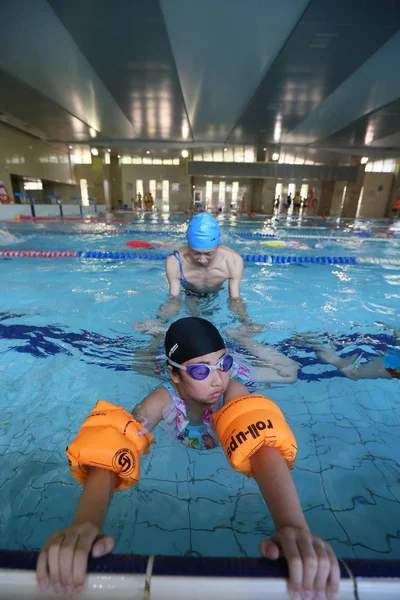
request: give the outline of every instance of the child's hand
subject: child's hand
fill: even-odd
[[[261,554],[269,559],[276,560],[281,554],[286,558],[289,570],[289,590],[293,599],[300,600],[300,598],[321,600],[326,596],[329,600],[333,599],[339,588],[340,574],[339,564],[333,551],[329,544],[306,530],[288,526],[281,529],[268,539],[261,542],[260,547]]]
[[[56,594],[63,593],[69,594],[73,592],[77,594],[81,593],[85,584],[88,556],[91,550],[93,557],[99,557],[109,553],[113,550],[114,544],[113,538],[102,534],[98,528],[89,521],[54,533],[43,546],[38,559],[36,571],[37,582],[41,591],[45,591],[50,583]]]

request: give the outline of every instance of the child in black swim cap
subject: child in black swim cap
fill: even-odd
[[[269,559],[277,559],[281,552],[287,560],[289,569],[289,588],[294,597],[313,597],[313,593],[333,598],[338,590],[340,574],[337,560],[329,544],[311,534],[301,508],[295,487],[284,457],[279,449],[269,445],[268,437],[274,438],[274,430],[284,418],[279,408],[266,398],[249,395],[246,387],[229,376],[233,361],[218,330],[207,320],[193,317],[180,319],[171,325],[166,334],[165,345],[166,359],[171,380],[158,387],[136,406],[131,415],[119,407],[111,404],[110,415],[126,413],[126,424],[121,434],[123,446],[112,459],[113,468],[106,467],[107,446],[96,447],[96,433],[92,419],[103,419],[104,412],[92,412],[89,419],[92,427],[84,426],[71,445],[75,443],[82,431],[85,439],[90,428],[90,446],[102,460],[103,468],[89,468],[80,454],[79,466],[87,475],[84,489],[72,525],[64,530],[54,533],[42,549],[37,563],[37,580],[41,589],[45,590],[51,582],[57,592],[83,589],[89,552],[96,557],[110,553],[114,546],[114,540],[102,532],[107,509],[122,472],[128,464],[128,445],[132,440],[131,436],[125,436],[126,430],[135,426],[144,427],[136,434],[151,439],[150,431],[162,420],[173,425],[179,440],[190,448],[215,448],[224,435],[220,425],[230,410],[236,411],[236,422],[241,419],[241,401],[245,403],[247,430],[239,421],[239,430],[234,424],[228,436],[228,458],[233,451],[240,460],[248,441],[252,445],[253,451],[245,457],[251,468],[251,474],[257,482],[263,497],[271,512],[276,528],[275,534],[260,543],[260,552]],[[257,403],[263,402],[274,407],[268,418],[257,412]],[[110,429],[110,439],[118,434],[113,425]],[[115,467],[115,456],[120,456],[123,462]],[[66,556],[70,559],[60,567],[60,560]],[[134,438],[139,448],[141,438]]]

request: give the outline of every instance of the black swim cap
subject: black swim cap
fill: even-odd
[[[165,341],[165,348],[166,356],[175,362],[181,364],[191,359],[224,349],[225,344],[219,332],[214,325],[205,319],[194,317],[187,317],[178,320],[171,324],[166,334]]]

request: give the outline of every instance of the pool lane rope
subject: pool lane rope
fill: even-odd
[[[169,254],[121,252],[79,251],[54,251],[0,250],[0,257],[48,258],[62,258],[67,257],[80,258],[126,260],[137,259],[156,261],[165,260]],[[293,256],[271,255],[242,255],[243,261],[248,262],[278,264],[312,263],[321,264],[365,264],[388,265],[400,265],[400,259],[393,259],[365,257],[333,256]]]
[[[233,237],[237,237],[255,241],[265,239],[282,240],[282,241],[294,239],[311,240],[315,239],[320,240],[327,240],[335,242],[339,242],[343,241],[347,242],[360,239],[365,239],[371,242],[399,242],[400,238],[392,237],[385,238],[361,236],[357,235],[342,236],[333,234],[328,236],[310,234],[306,235],[288,232],[278,232],[276,234],[257,232],[239,232],[227,231],[226,233]],[[72,235],[131,235],[131,234],[163,236],[181,236],[186,235],[186,231],[172,230],[125,229],[103,229],[99,230],[87,229],[65,229],[63,230],[51,229],[45,230],[35,230],[32,232],[25,230],[17,231],[21,233]]]

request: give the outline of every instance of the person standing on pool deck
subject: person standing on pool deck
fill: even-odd
[[[244,324],[249,322],[245,306],[240,297],[240,285],[243,272],[243,260],[237,252],[230,248],[220,244],[221,231],[217,221],[213,216],[207,213],[200,213],[192,218],[187,229],[187,244],[167,257],[165,265],[167,280],[168,278],[170,299],[162,308],[162,316],[167,319],[178,313],[181,305],[181,287],[191,297],[202,297],[218,292],[224,282],[228,281],[230,301],[229,309],[240,315]]]

